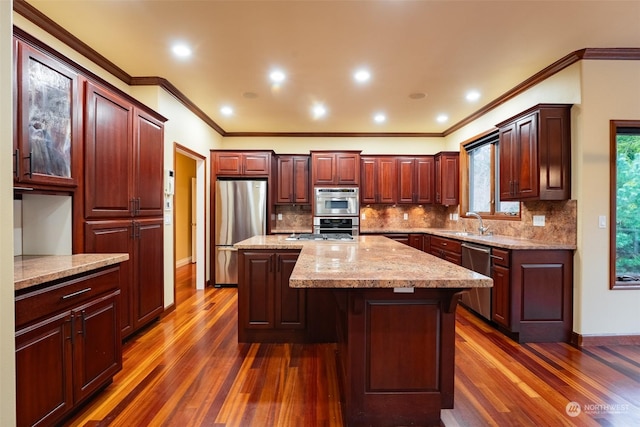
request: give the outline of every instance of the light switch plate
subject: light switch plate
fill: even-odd
[[[545,224],[545,216],[543,215],[534,215],[533,218],[533,226],[544,226]]]
[[[599,228],[603,228],[602,229],[606,228],[607,223],[605,215],[600,215],[598,218],[598,224]]]
[[[405,219],[403,220],[408,220],[408,213],[404,213],[403,218]]]
[[[282,221],[283,220],[283,216],[282,213],[278,213],[277,215],[277,219],[278,221]]]

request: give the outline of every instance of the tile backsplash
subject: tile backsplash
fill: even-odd
[[[577,228],[577,203],[574,199],[566,201],[534,201],[521,203],[521,218],[510,220],[482,220],[493,234],[541,241],[552,241],[557,243],[576,244]],[[459,206],[446,207],[437,205],[389,205],[367,205],[360,208],[360,229],[364,234],[368,231],[410,232],[412,230],[427,228],[442,228],[471,231],[478,229],[478,220],[474,218],[451,219],[458,213]],[[275,210],[276,219],[281,214],[281,219],[274,222],[273,232],[299,232],[310,231],[312,227],[311,206],[277,206]],[[533,215],[545,216],[545,226],[533,226]]]

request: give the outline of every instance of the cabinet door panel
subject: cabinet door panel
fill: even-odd
[[[413,203],[416,196],[416,190],[415,185],[416,181],[415,172],[415,158],[398,158],[397,162],[398,172],[398,203]]]
[[[239,278],[238,283],[239,287],[238,293],[240,297],[238,309],[239,321],[244,328],[251,329],[272,329],[275,323],[274,300],[274,286],[273,253],[248,252],[239,258]]]
[[[87,93],[85,143],[85,218],[108,217],[124,217],[134,215],[134,202],[131,198],[133,191],[131,179],[133,173],[132,122],[133,106],[105,91],[91,84],[87,84]]]
[[[150,219],[148,220],[136,220],[134,224],[135,236],[134,240],[136,259],[133,284],[134,318],[134,324],[137,328],[159,316],[164,308],[163,299],[164,295],[163,282],[164,273],[163,260],[163,219]]]
[[[85,252],[90,253],[129,253],[129,260],[125,261],[120,264],[120,286],[121,290],[120,301],[120,316],[121,332],[123,337],[129,335],[133,330],[133,318],[131,298],[132,298],[133,274],[133,266],[135,262],[133,249],[133,223],[129,220],[114,220],[110,221],[90,221],[85,223]]]
[[[376,158],[363,158],[361,161],[361,174],[362,174],[360,190],[360,198],[362,203],[376,203],[377,182],[376,177]]]
[[[492,277],[494,282],[494,285],[492,291],[492,320],[506,327],[510,328],[510,318],[509,311],[511,296],[509,281],[509,269],[501,266],[494,265]]]
[[[532,115],[527,118],[521,120],[516,123],[517,150],[519,155],[519,161],[515,170],[517,178],[517,185],[516,192],[519,198],[538,197],[539,192],[538,187],[539,180],[538,171],[537,130],[537,124],[536,115]]]
[[[458,155],[442,155],[440,166],[441,170],[441,204],[449,206],[458,204],[459,196],[459,174]]]
[[[334,178],[336,174],[336,162],[335,155],[331,154],[320,154],[314,153],[312,156],[312,165],[313,185],[331,185],[335,183]]]
[[[500,130],[499,140],[500,182],[500,200],[511,200],[515,198],[515,190],[513,165],[517,163],[517,152],[515,148],[516,143],[515,140],[516,137],[515,124],[513,124]]]
[[[225,175],[240,175],[242,172],[242,159],[240,153],[215,153],[215,159],[214,163],[215,169],[216,174]]]
[[[293,179],[294,183],[293,200],[294,203],[306,204],[310,204],[309,167],[310,160],[309,156],[295,156],[293,159]]]
[[[277,169],[276,184],[277,188],[276,195],[276,203],[290,203],[294,192],[294,158],[291,156],[279,156],[277,160]]]
[[[91,394],[117,373],[122,367],[121,338],[119,320],[118,291],[117,291],[76,309],[73,313],[75,319],[74,330],[75,337],[74,358],[74,384],[75,400],[79,401]]]
[[[306,325],[306,294],[305,289],[297,289],[289,287],[289,279],[298,257],[298,253],[287,253],[285,254],[277,254],[277,268],[275,304],[276,316],[275,326],[278,327],[294,329],[303,329]]]
[[[378,161],[378,198],[380,203],[384,203],[395,204],[397,201],[397,188],[398,184],[396,162],[396,158],[380,158]]]
[[[271,163],[270,162],[270,155],[266,153],[258,153],[254,154],[243,154],[243,175],[265,175],[269,173]]]
[[[136,198],[135,204],[136,216],[161,216],[163,212],[163,187],[164,183],[163,162],[163,124],[141,111],[136,109],[134,125],[134,142],[135,152],[134,181],[135,189],[134,194]]]
[[[360,177],[360,162],[359,155],[353,154],[352,153],[344,154],[340,153],[336,155],[336,165],[337,179],[335,183],[341,185],[358,185]]]
[[[65,413],[71,409],[73,404],[72,368],[71,314],[67,312],[16,332],[16,402],[17,426],[29,426],[39,423],[43,425],[51,425]]]
[[[19,148],[16,163],[19,167],[19,175],[15,178],[21,182],[68,186],[75,186],[77,181],[72,172],[72,157],[78,155],[77,145],[81,143],[79,110],[81,99],[78,75],[54,60],[19,41],[18,46],[19,57],[18,80],[17,90],[20,103],[18,134]]]
[[[415,192],[416,194],[415,203],[434,203],[434,187],[435,169],[434,158],[431,156],[417,157],[415,161],[416,165],[416,177]]]

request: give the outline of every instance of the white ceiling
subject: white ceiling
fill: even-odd
[[[258,1],[176,0],[27,0],[29,3],[133,77],[156,76],[167,79],[226,132],[346,132],[441,133],[554,62],[576,50],[587,48],[640,47],[640,1],[434,1],[365,0],[355,1],[321,0]],[[176,60],[169,49],[175,40],[191,44],[193,53],[189,60]],[[271,86],[267,74],[275,65],[284,69],[289,77],[278,89]],[[354,69],[367,65],[373,76],[368,84],[359,86],[351,79]],[[311,117],[310,106],[316,101],[326,103],[327,117],[317,121]],[[472,88],[481,92],[481,99],[473,103],[465,101],[465,93]],[[383,124],[375,124],[371,118],[376,111],[385,111],[388,120]],[[233,105],[235,114],[224,118],[218,110],[225,104]],[[408,95],[418,92],[427,94],[423,99],[411,99]],[[437,123],[437,115],[448,114],[449,122]],[[244,96],[248,91],[258,95],[252,99]]]

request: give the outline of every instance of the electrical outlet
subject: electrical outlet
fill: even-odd
[[[361,214],[361,219],[364,220],[366,219],[366,214],[364,213]]]
[[[545,216],[543,215],[533,215],[533,226],[545,226]]]
[[[452,216],[452,220],[454,221],[458,221],[459,219],[459,214],[457,213],[453,213]]]
[[[283,219],[282,213],[278,213],[277,215],[277,219],[278,221],[282,221]]]
[[[408,213],[404,213],[403,216],[404,220],[408,220]]]

